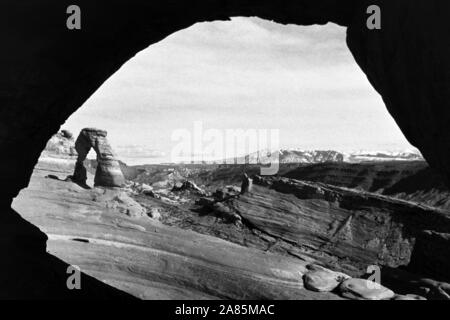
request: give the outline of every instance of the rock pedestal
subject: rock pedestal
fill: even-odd
[[[106,131],[93,128],[85,128],[80,133],[75,143],[75,148],[78,154],[75,170],[72,178],[76,182],[82,184],[86,184],[87,176],[85,167],[83,163],[87,156],[91,148],[93,148],[97,155],[97,167],[94,182],[95,186],[114,187],[123,187],[125,180],[118,161],[115,157],[111,147],[107,139],[107,133]]]

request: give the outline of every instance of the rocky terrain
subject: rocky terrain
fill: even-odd
[[[450,193],[442,178],[423,161],[388,161],[384,162],[356,163],[345,163],[337,164],[329,163],[317,164],[306,166],[299,166],[287,172],[282,173],[282,176],[294,179],[325,183],[337,186],[350,188],[384,195],[428,205],[448,210],[450,209]]]
[[[84,273],[136,297],[146,299],[204,299],[217,298],[250,299],[393,299],[401,300],[450,299],[450,266],[448,262],[450,215],[447,210],[392,197],[373,191],[370,182],[358,189],[318,182],[281,177],[262,177],[257,175],[256,168],[245,166],[254,178],[241,190],[243,167],[169,165],[129,167],[121,163],[126,181],[122,187],[101,186],[94,180],[98,167],[93,160],[83,160],[86,171],[85,186],[74,182],[71,176],[80,160],[73,152],[74,139],[61,132],[50,140],[35,169],[30,184],[13,203],[13,208],[48,235],[48,252],[69,263],[79,266]],[[370,276],[369,266],[380,266],[382,286],[367,280]],[[287,176],[309,167],[287,165],[282,168],[282,174]],[[394,184],[409,177],[405,169],[392,180]],[[379,172],[388,172],[393,164],[382,163]],[[230,184],[224,183],[223,174],[230,174]],[[202,184],[209,174],[209,185]],[[352,179],[343,179],[345,185]],[[339,176],[330,176],[337,181]]]
[[[338,299],[336,295],[312,293],[304,289],[301,277],[305,264],[292,257],[285,257],[238,245],[220,238],[194,232],[190,230],[166,225],[157,220],[158,216],[150,207],[143,207],[132,198],[132,188],[116,188],[94,187],[94,174],[87,170],[87,185],[92,188],[85,188],[67,178],[75,170],[76,159],[61,159],[51,162],[44,156],[35,168],[29,187],[22,192],[12,206],[25,218],[43,230],[48,237],[47,246],[49,252],[71,264],[79,266],[83,272],[136,297],[146,299],[201,299],[222,298],[243,299],[250,298],[273,299]],[[158,211],[161,207],[154,206]]]
[[[340,187],[344,187],[379,194],[423,204],[447,210],[450,209],[450,193],[442,178],[428,166],[425,161],[405,161],[366,162],[362,163],[331,162],[307,164],[303,163],[281,163],[277,176],[300,180],[324,183]],[[173,184],[180,181],[191,180],[211,192],[225,185],[239,185],[241,181],[243,172],[247,172],[252,175],[260,175],[260,165],[215,165],[175,164],[128,166],[122,162],[121,167],[126,178],[135,182],[158,186],[162,185]],[[94,171],[96,164],[89,164]]]

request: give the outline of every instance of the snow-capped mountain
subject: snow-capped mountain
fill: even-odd
[[[424,161],[424,159],[418,150],[408,150],[406,151],[362,151],[354,152],[346,154],[345,162],[355,163],[373,161]]]
[[[226,161],[226,163],[247,164],[261,164],[275,162],[277,158],[280,163],[310,163],[343,162],[354,163],[369,162],[392,161],[422,161],[424,160],[421,154],[416,150],[392,152],[393,151],[360,151],[347,153],[331,150],[308,150],[286,149],[281,149],[274,151],[261,151],[250,154],[244,157],[239,157],[235,159]]]

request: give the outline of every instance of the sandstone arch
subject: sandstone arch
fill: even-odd
[[[95,186],[112,187],[120,187],[124,185],[125,180],[118,161],[115,157],[107,139],[107,131],[94,128],[85,128],[80,133],[75,143],[75,148],[78,154],[78,156],[72,180],[83,186],[86,185],[87,177],[86,169],[83,163],[91,149],[93,149],[97,156],[97,166],[94,181]]]
[[[0,53],[0,148],[7,154],[0,159],[0,176],[2,180],[0,199],[1,208],[0,221],[1,246],[16,246],[15,238],[35,244],[29,248],[37,248],[34,241],[43,242],[42,236],[32,236],[40,233],[27,225],[10,210],[11,201],[27,183],[41,151],[52,134],[56,133],[63,122],[110,76],[124,63],[139,51],[175,32],[197,22],[227,19],[232,16],[256,16],[282,23],[290,23],[302,25],[335,23],[348,27],[347,43],[355,58],[376,90],[381,94],[388,109],[409,141],[420,150],[431,166],[439,171],[449,184],[450,167],[447,163],[450,153],[450,111],[447,105],[450,100],[450,46],[448,41],[450,4],[447,0],[283,0],[205,0],[163,1],[131,0],[126,3],[117,0],[77,1],[82,11],[82,29],[73,31],[66,29],[66,8],[72,3],[58,0],[26,1],[4,0],[0,6],[0,32],[3,49]],[[380,5],[382,12],[382,30],[366,29],[366,8],[373,4]]]

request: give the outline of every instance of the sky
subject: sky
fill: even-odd
[[[62,127],[77,134],[83,127],[95,127],[107,130],[110,143],[120,159],[130,164],[171,162],[175,148],[181,143],[181,138],[192,133],[190,140],[194,139],[195,126],[201,124],[203,132],[214,130],[220,134],[233,129],[248,129],[260,132],[275,130],[279,133],[278,146],[282,148],[347,151],[366,150],[398,151],[411,148],[385,107],[382,101],[354,60],[345,43],[345,29],[333,24],[322,26],[287,26],[256,18],[234,18],[230,21],[199,23],[178,32],[140,52],[106,81]],[[204,146],[196,149],[195,153],[204,152]]]

